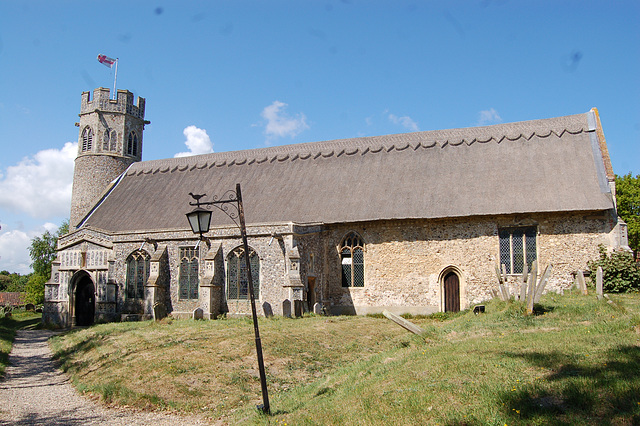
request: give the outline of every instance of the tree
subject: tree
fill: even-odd
[[[51,273],[51,265],[56,256],[56,250],[58,238],[68,232],[68,221],[65,220],[54,234],[48,231],[47,231],[40,237],[35,237],[32,241],[29,250],[30,256],[33,262],[31,265],[34,271],[34,273],[45,277],[50,277]]]
[[[30,277],[26,284],[25,293],[25,302],[30,303],[37,305],[44,303],[44,298],[45,284],[47,281],[47,277],[33,273]]]
[[[638,253],[640,246],[640,174],[633,177],[630,172],[622,177],[616,175],[616,198],[618,214],[628,225],[628,233],[629,245],[634,254],[634,259],[638,260]]]

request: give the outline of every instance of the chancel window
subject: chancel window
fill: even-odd
[[[537,229],[534,225],[529,227],[501,228],[498,232],[499,236],[500,252],[500,263],[506,266],[506,274],[519,274],[523,272],[525,261],[527,265],[527,270],[531,270],[532,263],[536,260],[537,256],[536,241]]]
[[[248,276],[247,272],[245,252],[243,247],[238,247],[229,254],[227,261],[227,299],[231,300],[238,299],[248,299]],[[254,296],[257,300],[259,296],[259,282],[260,262],[259,257],[253,249],[249,248],[249,259],[253,284]]]
[[[343,240],[339,248],[341,262],[342,276],[342,287],[364,287],[364,242],[360,236],[353,232],[347,235]]]
[[[199,265],[199,253],[198,248],[190,247],[180,247],[179,250],[180,263],[179,276],[179,299],[198,299],[199,275],[198,277]]]
[[[138,145],[138,138],[136,133],[132,131],[132,132],[129,133],[127,144],[127,154],[130,155],[136,156],[137,155]]]
[[[126,292],[127,299],[144,299],[144,286],[149,276],[150,255],[146,251],[142,250],[137,250],[129,255],[127,259]]]
[[[86,127],[85,127],[82,133],[82,150],[83,152],[87,151],[91,151],[92,147],[93,136],[93,132],[91,128],[88,126]]]

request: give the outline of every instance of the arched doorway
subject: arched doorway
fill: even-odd
[[[460,283],[459,276],[453,271],[449,271],[445,276],[443,281],[444,301],[444,312],[460,312]]]
[[[95,314],[95,289],[92,279],[87,275],[84,276],[80,277],[76,286],[75,299],[75,316],[76,320],[75,324],[79,326],[85,326],[94,324]]]

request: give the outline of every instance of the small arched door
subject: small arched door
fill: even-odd
[[[76,325],[83,326],[91,325],[94,323],[95,315],[95,290],[93,282],[89,276],[83,276],[78,283],[76,287],[75,304]]]
[[[455,272],[451,271],[445,275],[444,280],[444,312],[460,312],[460,288],[459,277]]]

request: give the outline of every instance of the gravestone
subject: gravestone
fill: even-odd
[[[303,315],[303,301],[301,300],[294,300],[294,314],[296,318],[302,317]]]
[[[164,304],[156,303],[153,307],[153,312],[154,320],[158,321],[159,320],[163,319],[167,315],[166,310],[166,308]]]
[[[313,306],[313,313],[319,315],[323,314],[322,313],[322,305],[319,303],[315,303]]]
[[[598,266],[596,274],[596,291],[597,297],[598,299],[602,299],[603,295],[603,271],[601,266]]]
[[[202,320],[203,318],[203,310],[200,308],[196,308],[193,312],[193,319],[196,320]]]
[[[271,305],[267,302],[265,302],[262,304],[263,312],[266,318],[271,318],[274,316],[273,311]]]
[[[290,318],[291,316],[291,301],[288,299],[287,299],[283,301],[283,316],[286,317]]]
[[[584,277],[582,270],[578,270],[577,275],[578,288],[582,292],[583,296],[588,294],[586,285]]]
[[[26,303],[25,310],[30,311],[34,311],[35,309],[35,308],[34,304],[30,303],[28,303],[27,305]]]

